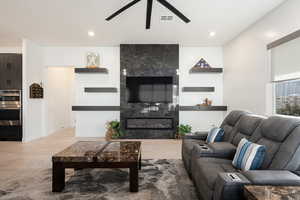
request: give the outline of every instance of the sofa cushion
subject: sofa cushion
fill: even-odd
[[[299,170],[300,166],[300,126],[296,127],[292,132],[280,146],[272,161],[270,166],[269,169],[276,170],[287,170],[294,171]]]
[[[268,169],[273,161],[273,159],[277,157],[276,161],[277,165],[272,165],[272,169],[281,169],[280,166],[282,167],[284,163],[283,162],[288,162],[284,158],[288,156],[289,152],[284,152],[285,150],[282,145],[286,145],[289,146],[288,139],[291,134],[296,128],[296,127],[300,125],[300,119],[292,117],[278,116],[272,116],[262,122],[261,126],[258,129],[254,134],[257,139],[256,143],[262,145],[266,146],[266,153],[264,161],[261,169]],[[279,152],[280,157],[275,156]],[[300,139],[295,139],[298,140]]]
[[[283,142],[288,135],[298,126],[300,125],[300,121],[299,118],[290,117],[276,116],[270,116],[262,125],[262,132],[261,130],[262,137],[266,138],[275,142]]]
[[[237,149],[236,153],[232,162],[233,166],[244,171],[260,169],[261,166],[263,162],[265,154],[265,146],[264,146],[249,142],[248,140],[244,138],[240,142]]]
[[[242,115],[249,114],[248,112],[244,111],[234,110],[236,111],[231,111],[225,118],[222,124],[227,124],[232,126],[236,126],[235,125]]]
[[[244,138],[249,139],[258,127],[262,122],[266,118],[262,116],[254,115],[250,114],[252,115],[242,115],[240,119],[236,126],[236,132],[232,141],[232,143],[236,146],[238,145],[241,140],[242,139]]]
[[[224,133],[224,129],[222,128],[215,127],[211,129],[208,134],[206,141],[208,143],[221,142],[223,139]]]
[[[214,189],[215,183],[218,176],[218,173],[225,172],[236,172],[237,170],[232,166],[231,161],[231,160],[216,158],[201,158],[197,159],[193,159],[192,162],[192,175],[193,179],[201,179],[203,183],[204,183],[212,190]]]
[[[233,130],[235,126],[239,120],[241,116],[248,114],[249,114],[248,112],[236,110],[237,111],[231,111],[226,117],[222,123],[220,127],[224,129],[225,134],[224,135],[223,141],[231,141],[233,137],[232,134]]]

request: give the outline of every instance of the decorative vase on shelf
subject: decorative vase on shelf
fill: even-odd
[[[88,68],[99,68],[100,62],[100,57],[98,53],[90,52],[88,52],[86,56],[87,69]]]
[[[212,106],[212,100],[210,100],[207,98],[206,97],[203,101],[203,103],[195,105],[198,106]]]
[[[212,100],[208,100],[207,104],[209,105],[207,106],[212,106]]]

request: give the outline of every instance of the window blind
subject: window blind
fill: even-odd
[[[272,77],[272,81],[277,82],[285,80],[291,80],[300,78],[300,38],[297,38],[281,45],[273,48],[271,50],[271,57]]]

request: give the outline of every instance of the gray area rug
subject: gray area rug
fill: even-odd
[[[132,200],[193,200],[197,198],[195,189],[184,168],[181,160],[168,160],[163,159],[159,160],[143,160],[142,169],[139,174],[139,193],[129,193],[129,175],[128,170],[118,169],[87,169],[74,172],[73,170],[67,170],[66,175],[66,185],[64,191],[60,193],[52,193],[52,170],[48,169],[26,177],[13,179],[0,183],[0,200],[66,200],[70,199],[79,200],[123,200],[127,199]]]

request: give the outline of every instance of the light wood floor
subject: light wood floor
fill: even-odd
[[[37,170],[41,170],[51,168],[51,156],[56,153],[62,150],[68,146],[80,140],[103,140],[105,139],[85,138],[74,138],[74,129],[68,129],[61,131],[44,138],[30,142],[26,143],[14,142],[0,142],[0,180],[6,180],[13,176],[21,176],[29,173],[33,173]],[[143,159],[181,159],[181,140],[139,140],[142,141],[142,151]]]

